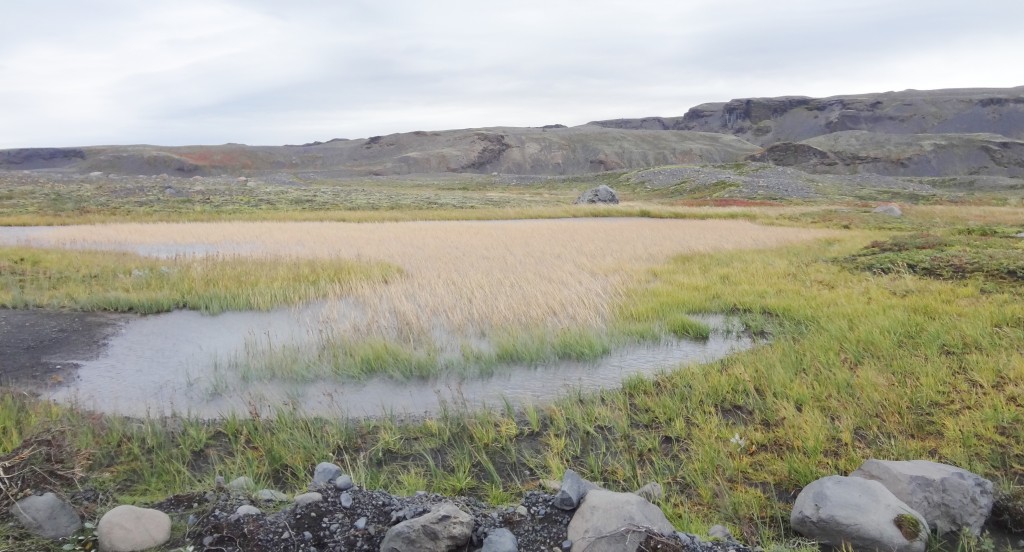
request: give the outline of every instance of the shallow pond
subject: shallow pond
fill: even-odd
[[[762,227],[746,222],[627,219],[593,219],[380,223],[261,223],[114,225],[53,228],[0,228],[0,242],[42,247],[88,248],[129,251],[152,257],[227,255],[256,255],[383,260],[401,266],[407,277],[383,287],[370,287],[334,304],[261,312],[236,312],[211,316],[185,311],[128,319],[96,357],[51,359],[81,367],[50,393],[51,398],[105,412],[133,415],[189,414],[208,418],[291,406],[303,414],[373,416],[389,413],[414,416],[434,415],[447,405],[475,408],[547,403],[571,393],[616,388],[629,376],[651,374],[688,364],[713,361],[753,346],[753,341],[722,316],[705,319],[716,329],[707,341],[669,340],[623,347],[594,362],[556,362],[540,366],[502,365],[487,377],[440,376],[429,380],[403,381],[381,378],[355,382],[332,379],[302,382],[244,378],[233,362],[237,358],[262,359],[260,345],[316,350],[320,335],[350,335],[349,328],[386,332],[396,328],[427,329],[438,346],[458,351],[463,342],[485,351],[488,344],[474,342],[475,336],[452,336],[447,328],[489,328],[537,323],[566,328],[609,318],[624,273],[659,264],[675,255],[728,249],[768,247],[815,237],[803,230]],[[313,369],[310,374],[331,372]]]
[[[566,394],[616,388],[629,376],[657,373],[683,364],[709,362],[752,347],[754,343],[732,320],[719,316],[700,317],[715,329],[707,341],[668,340],[655,344],[638,344],[621,348],[594,362],[561,361],[537,366],[513,365],[498,366],[493,375],[480,377],[441,376],[425,380],[401,380],[374,378],[362,381],[327,380],[307,382],[244,382],[223,368],[224,362],[256,341],[301,344],[310,338],[309,325],[315,323],[322,308],[284,309],[268,312],[235,312],[211,316],[187,310],[130,319],[108,343],[97,359],[60,359],[80,366],[75,376],[48,393],[52,399],[103,412],[130,415],[188,414],[209,419],[230,414],[248,415],[255,410],[266,417],[282,406],[306,415],[373,417],[383,415],[430,416],[446,407],[499,408],[549,403]]]

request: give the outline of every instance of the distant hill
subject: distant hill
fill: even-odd
[[[497,128],[403,133],[358,140],[337,140],[298,146],[255,146],[233,145],[171,147],[149,146],[110,146],[0,150],[0,168],[11,170],[57,169],[83,173],[94,172],[134,175],[166,174],[180,176],[271,171],[324,170],[355,176],[458,172],[479,173],[494,172],[529,175],[569,175],[677,164],[721,163],[739,161],[758,150],[755,146],[735,137],[714,133],[688,132],[639,132],[583,126],[574,128]]]
[[[899,176],[963,176],[1024,177],[1024,87],[1001,89],[961,89],[893,92],[814,98],[796,96],[739,99],[696,106],[682,116],[597,121],[569,129],[557,124],[538,128],[503,127],[394,134],[353,140],[340,139],[290,146],[248,146],[237,144],[173,147],[139,145],[0,150],[0,170],[42,170],[81,173],[190,176],[271,172],[322,171],[331,177],[453,173],[497,173],[521,175],[571,175],[685,164],[713,164],[755,160],[810,172],[840,174],[870,173]]]

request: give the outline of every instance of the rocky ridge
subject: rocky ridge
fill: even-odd
[[[975,89],[911,90],[814,98],[803,96],[788,96],[769,98],[742,98],[723,102],[702,104],[688,110],[683,116],[595,121],[588,124],[606,128],[716,132],[732,134],[752,143],[764,146],[781,142],[797,142],[825,134],[854,130],[891,134],[935,134],[990,133],[1016,139],[1024,139],[1024,86],[1004,89]]]

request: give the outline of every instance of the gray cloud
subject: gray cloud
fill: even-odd
[[[524,1],[499,5],[467,0],[373,2],[198,0],[156,3],[112,1],[21,3],[5,8],[0,40],[0,147],[145,142],[163,144],[243,142],[257,144],[277,144],[415,130],[500,125],[580,124],[593,119],[655,115],[678,115],[697,103],[743,97],[787,94],[824,95],[915,88],[1021,85],[1024,72],[1017,59],[1024,48],[1024,35],[1017,30],[1024,8],[1017,0],[966,3],[952,0],[838,3],[804,0],[752,1]]]

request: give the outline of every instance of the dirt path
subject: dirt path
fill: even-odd
[[[65,377],[69,377],[76,365],[68,360],[85,360],[95,358],[102,350],[105,343],[132,315],[108,313],[89,313],[49,310],[18,310],[0,309],[0,385],[37,388],[61,382]]]

